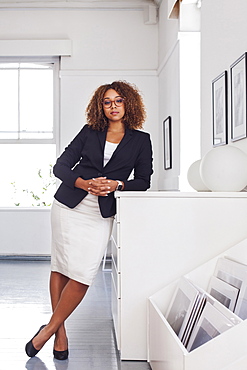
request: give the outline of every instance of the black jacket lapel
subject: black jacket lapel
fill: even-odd
[[[133,131],[129,129],[126,129],[125,134],[121,141],[118,145],[116,149],[113,153],[112,156],[109,161],[106,165],[107,166],[108,166],[119,152],[120,151],[124,148],[127,143],[132,139]]]
[[[107,128],[103,131],[97,131],[98,136],[100,143],[102,151],[102,153],[103,153],[105,145],[106,138],[107,132]]]
[[[107,164],[111,162],[112,159],[116,156],[119,151],[123,149],[128,142],[132,139],[133,131],[129,129],[125,129],[125,134],[123,138],[117,147],[108,163]],[[103,167],[104,155],[104,150],[107,132],[107,128],[103,131],[99,131],[97,132],[101,148],[102,152],[102,165]]]
[[[130,140],[131,140],[133,133],[133,131],[129,129],[126,129],[125,134],[123,138],[119,144],[115,152],[116,152],[122,149],[129,141]]]

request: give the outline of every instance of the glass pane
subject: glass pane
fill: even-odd
[[[53,132],[31,132],[23,131],[25,132],[20,132],[20,139],[53,139]]]
[[[54,63],[50,63],[44,62],[45,63],[40,62],[34,63],[22,63],[8,62],[6,63],[0,63],[0,69],[16,69],[20,68],[31,69],[46,69],[53,68]]]
[[[19,137],[19,133],[17,132],[0,132],[0,139],[9,140],[17,140]]]
[[[0,63],[0,69],[3,68],[11,69],[15,68],[15,69],[19,68],[19,63]]]
[[[53,70],[20,70],[20,123],[21,131],[46,131],[53,132]]]
[[[20,68],[37,69],[47,69],[52,68],[53,65],[48,63],[20,63]]]
[[[1,136],[2,131],[9,132],[18,131],[18,72],[15,70],[0,70],[0,102],[1,100],[0,109],[0,138],[13,138],[13,135],[7,135]],[[17,135],[14,135],[14,138],[17,138]]]
[[[47,206],[51,204],[53,200],[53,196],[56,188],[55,183],[55,179],[51,172],[56,160],[56,153],[55,144],[2,144],[0,147],[0,158],[8,158],[8,161],[1,161],[1,171],[5,175],[1,177],[0,207],[22,206],[24,207],[39,206]]]

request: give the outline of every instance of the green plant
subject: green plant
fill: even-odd
[[[39,180],[39,185],[36,190],[24,189],[20,190],[19,192],[25,193],[29,196],[31,197],[31,205],[34,206],[51,206],[51,200],[49,199],[48,192],[55,184],[56,181],[52,171],[53,165],[49,163],[49,167],[48,174],[44,175],[42,170],[40,168],[37,173]],[[18,188],[16,184],[16,182],[11,182],[12,187],[13,185],[15,197],[18,197]],[[19,202],[14,202],[15,206],[21,206],[21,201],[17,201]],[[19,196],[21,197],[20,193]]]

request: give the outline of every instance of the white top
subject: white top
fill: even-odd
[[[113,143],[106,141],[105,145],[104,154],[104,167],[107,164],[116,148],[117,148],[118,144],[119,143]]]

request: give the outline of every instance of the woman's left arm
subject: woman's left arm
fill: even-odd
[[[144,191],[150,188],[151,180],[151,176],[153,173],[153,159],[152,146],[149,134],[145,133],[143,141],[135,164],[134,171],[134,178],[130,180],[123,180],[124,186],[124,191]]]

